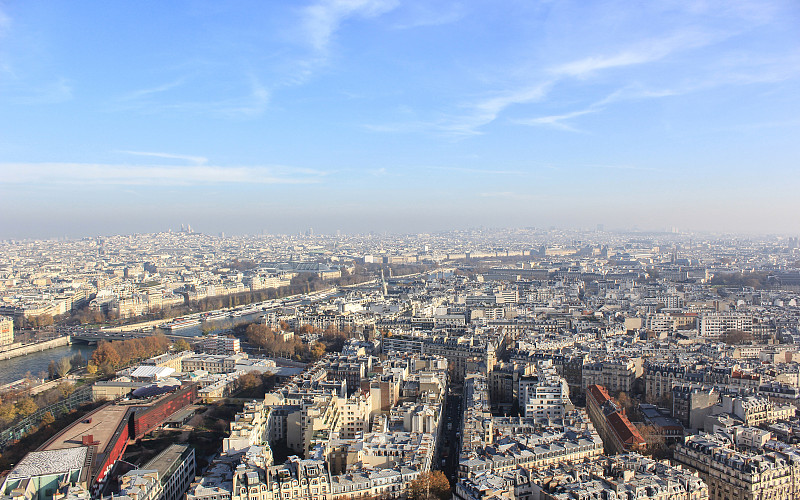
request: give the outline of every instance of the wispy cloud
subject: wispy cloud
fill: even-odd
[[[16,103],[28,105],[55,104],[72,100],[73,96],[73,88],[69,81],[65,78],[61,77],[54,81],[38,85],[29,86],[21,90],[16,97],[11,99]]]
[[[261,116],[268,108],[271,101],[271,92],[261,81],[258,77],[251,73],[246,76],[244,85],[238,82],[237,88],[243,87],[247,89],[232,97],[203,100],[179,100],[159,99],[158,94],[182,83],[178,81],[158,87],[134,92],[120,99],[118,105],[113,108],[132,109],[147,114],[152,113],[177,112],[218,115],[233,119],[242,118],[246,119]]]
[[[133,91],[121,97],[121,100],[126,101],[135,100],[169,91],[184,84],[186,80],[185,78],[179,78],[179,79],[153,87]]]
[[[307,7],[303,13],[303,26],[310,45],[317,51],[322,53],[326,52],[333,36],[343,22],[349,18],[357,16],[367,18],[375,17],[394,9],[399,3],[394,0],[323,0]]]
[[[269,166],[229,167],[205,165],[180,166],[142,165],[135,166],[110,164],[76,163],[0,163],[0,174],[6,183],[14,184],[65,185],[137,185],[160,186],[194,186],[224,184],[302,184],[319,182],[327,173],[318,170],[279,166]]]
[[[585,166],[587,167],[600,169],[613,170],[640,171],[645,172],[663,172],[663,170],[655,168],[649,167],[645,167],[633,165],[619,165],[597,164],[586,164]]]
[[[601,111],[602,108],[598,107],[591,107],[591,108],[559,115],[554,115],[528,119],[513,120],[513,123],[532,126],[547,126],[568,131],[579,132],[579,130],[563,122],[577,117]]]
[[[250,75],[249,81],[250,87],[250,94],[239,102],[231,102],[223,106],[223,112],[230,115],[236,115],[248,117],[258,116],[265,112],[270,102],[271,93],[267,87],[263,85],[259,79],[254,75]]]
[[[4,36],[8,31],[11,25],[11,18],[6,13],[0,4],[0,36]]]
[[[489,175],[525,175],[526,172],[519,170],[484,169],[479,168],[459,167],[435,166],[429,168],[437,170],[442,170],[466,173]]]
[[[636,66],[658,61],[670,55],[706,46],[730,37],[730,33],[686,29],[665,37],[640,41],[626,48],[605,54],[600,54],[550,66],[545,72],[534,71],[530,78],[539,82],[497,92],[495,95],[476,99],[460,106],[467,112],[454,113],[443,119],[426,123],[417,121],[411,127],[402,124],[372,125],[370,129],[383,132],[412,131],[421,129],[436,130],[456,135],[468,136],[481,134],[481,128],[497,120],[502,113],[512,106],[535,103],[546,99],[552,90],[568,80],[583,80],[600,72],[618,68]],[[577,131],[565,122],[576,117],[601,111],[605,105],[616,100],[673,95],[674,91],[647,91],[641,88],[636,96],[629,89],[580,110],[530,119],[514,120],[519,125],[548,126],[570,131]]]
[[[200,165],[206,164],[208,160],[206,157],[187,155],[157,152],[148,152],[124,150],[120,150],[119,153],[141,156],[171,159],[183,160]]]
[[[553,84],[553,81],[546,81],[536,85],[502,92],[490,97],[479,100],[475,103],[464,105],[472,111],[467,114],[455,117],[445,121],[439,125],[439,129],[461,135],[472,135],[479,134],[478,128],[494,121],[507,108],[512,105],[529,103],[538,101],[544,98]]]
[[[465,10],[462,4],[458,3],[451,4],[440,10],[433,8],[434,4],[429,4],[424,2],[411,9],[411,19],[399,22],[392,27],[395,29],[410,29],[424,27],[440,26],[456,22],[463,18],[465,14]]]
[[[585,78],[599,71],[654,62],[676,52],[702,47],[727,36],[723,35],[697,31],[684,31],[662,39],[645,40],[637,43],[634,48],[622,50],[614,54],[592,56],[551,67],[549,72],[558,77]]]

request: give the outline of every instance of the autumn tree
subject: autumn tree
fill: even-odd
[[[722,337],[723,342],[729,345],[738,345],[747,344],[751,343],[754,337],[751,333],[746,332],[739,330],[728,330]]]
[[[322,342],[316,341],[311,345],[310,353],[311,359],[315,361],[321,358],[325,354],[326,346]]]
[[[259,372],[252,371],[244,374],[239,377],[237,381],[238,387],[243,390],[250,390],[255,388],[259,386],[262,382],[261,377]]]
[[[187,341],[183,339],[178,339],[173,345],[174,350],[180,352],[191,350],[191,346],[190,345]]]
[[[664,458],[667,453],[667,448],[665,438],[654,425],[643,425],[638,426],[638,430],[646,443],[646,450],[640,450],[640,452],[646,455],[653,455],[659,458]]]
[[[631,415],[635,407],[635,403],[633,399],[624,391],[620,391],[616,398],[618,405],[624,410],[627,415]]]
[[[44,427],[45,426],[49,425],[55,422],[55,419],[52,413],[48,411],[42,417],[41,423]]]
[[[16,419],[17,415],[17,409],[15,405],[11,402],[6,402],[0,404],[0,424],[3,426],[7,426]]]
[[[451,497],[451,493],[449,481],[441,470],[433,470],[435,471],[424,472],[418,475],[417,479],[411,482],[410,487],[409,498],[413,500],[446,500]]]
[[[101,368],[104,373],[108,373],[110,368],[129,364],[138,360],[162,354],[168,350],[171,344],[168,338],[162,334],[157,334],[142,338],[133,339],[110,343],[103,341],[99,343],[92,356],[92,364]]]
[[[109,365],[113,367],[119,364],[121,360],[121,357],[117,349],[113,347],[111,343],[106,341],[100,341],[92,355],[92,363],[97,366]]]
[[[253,323],[248,325],[245,331],[245,334],[248,342],[257,347],[267,349],[269,344],[274,341],[274,333],[265,325],[257,323]]]
[[[24,417],[28,416],[32,414],[38,410],[38,407],[32,398],[27,396],[20,399],[16,402],[16,408],[18,414]]]
[[[60,392],[61,396],[65,398],[71,395],[75,390],[75,386],[71,382],[65,381],[57,385],[57,390]]]
[[[31,317],[29,321],[32,328],[37,329],[42,328],[53,325],[54,321],[52,315],[47,314],[44,314],[32,317]]]

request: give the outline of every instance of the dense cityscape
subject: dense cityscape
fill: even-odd
[[[701,233],[546,229],[479,229],[426,234],[317,235],[311,227],[295,235],[209,236],[184,227],[163,233],[53,240],[8,240],[0,243],[1,363],[51,353],[48,369],[8,382],[2,389],[0,445],[4,472],[0,494],[15,499],[245,500],[394,498],[515,499],[788,499],[800,497],[800,363],[797,346],[800,335],[800,241],[797,237],[717,235]],[[89,350],[66,356],[54,354],[79,345]]]
[[[800,147],[800,3],[796,0],[492,0],[94,1],[0,1],[0,500],[800,500]]]

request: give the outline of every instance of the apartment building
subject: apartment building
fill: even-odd
[[[748,453],[735,450],[732,443],[720,435],[700,434],[686,437],[683,443],[679,443],[675,449],[674,458],[677,462],[697,470],[704,481],[708,484],[710,500],[792,500],[800,497],[800,470],[796,453],[790,454],[778,452]]]

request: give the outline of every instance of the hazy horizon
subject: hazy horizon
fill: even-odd
[[[314,0],[288,4],[191,2],[139,4],[48,2],[0,2],[0,239],[146,233],[178,228],[184,222],[207,234],[295,233],[311,226],[321,233],[430,232],[479,226],[506,227],[639,227],[645,229],[793,235],[799,234],[800,85],[800,4],[792,1],[626,2],[439,2],[379,0]]]
[[[388,230],[347,231],[340,228],[332,230],[314,227],[297,227],[292,230],[280,231],[253,230],[240,232],[200,230],[194,224],[179,224],[178,226],[149,231],[119,232],[112,232],[88,234],[77,233],[34,237],[0,238],[0,242],[42,241],[67,240],[75,241],[88,238],[99,238],[130,237],[140,235],[152,235],[165,233],[202,235],[210,237],[241,238],[276,237],[280,236],[295,237],[345,238],[354,237],[401,237],[440,236],[452,233],[471,233],[475,232],[492,233],[517,233],[521,231],[530,231],[538,235],[552,232],[590,236],[595,235],[631,236],[635,235],[650,236],[664,236],[668,239],[705,238],[796,238],[796,233],[718,231],[698,229],[688,229],[675,227],[665,228],[620,227],[601,225],[603,228],[582,226],[475,226],[453,227],[425,230],[392,231]],[[313,231],[312,235],[307,234],[309,229]]]

